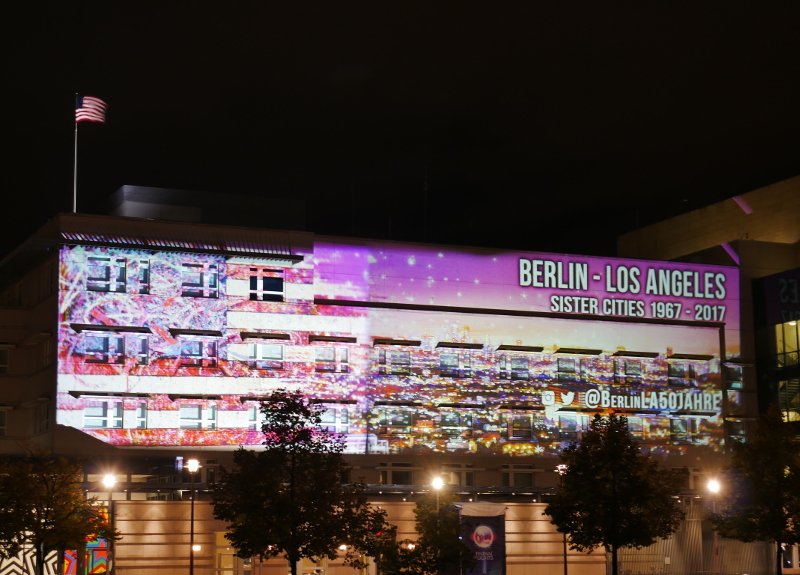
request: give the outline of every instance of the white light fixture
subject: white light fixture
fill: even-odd
[[[720,485],[718,481],[714,479],[713,479],[708,482],[707,486],[708,490],[712,493],[718,493],[720,490]]]
[[[442,488],[444,486],[444,482],[442,478],[438,476],[437,477],[433,479],[432,484],[433,487],[438,490]]]
[[[111,489],[116,483],[116,479],[114,475],[108,474],[106,475],[105,475],[102,481],[104,486],[109,489]]]
[[[196,459],[191,459],[187,461],[187,469],[190,473],[194,474],[195,473],[199,470],[200,466],[199,461]]]
[[[192,550],[196,552],[201,550],[202,546],[198,544],[194,544],[193,546],[192,544]]]
[[[346,551],[347,547],[347,545],[345,544],[340,544],[339,549],[339,550],[344,551]]]

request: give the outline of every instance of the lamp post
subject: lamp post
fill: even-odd
[[[191,478],[191,500],[190,523],[190,558],[189,575],[194,575],[194,559],[195,551],[199,550],[200,546],[195,546],[194,541],[194,526],[195,504],[195,478],[200,466],[198,459],[191,459],[187,461],[187,470],[189,471]]]
[[[441,477],[438,476],[433,479],[432,483],[432,487],[436,490],[436,501],[437,519],[437,523],[438,521],[439,509],[440,505],[439,496],[439,492],[443,486],[444,482]]]
[[[720,490],[720,484],[717,480],[713,479],[708,482],[707,487],[708,490],[711,495],[712,507],[712,513],[716,513],[717,494]],[[718,535],[716,529],[713,530],[713,574],[718,575],[719,571],[719,562]]]
[[[108,509],[109,525],[113,532],[114,524],[113,499],[113,488],[116,483],[116,479],[114,475],[108,474],[103,477],[102,484],[108,489]],[[112,549],[113,542],[109,539],[106,543],[108,551],[108,566],[107,568],[109,573],[113,573],[114,569],[114,561]]]
[[[567,539],[566,532],[562,533],[563,537],[563,543],[562,541],[563,549],[564,575],[568,575],[567,543]],[[560,487],[563,488],[563,479],[569,467],[565,464],[558,464],[556,467],[556,471],[560,477]]]

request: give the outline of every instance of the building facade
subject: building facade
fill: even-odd
[[[558,483],[555,469],[561,449],[584,434],[594,413],[625,413],[635,438],[666,465],[692,469],[685,505],[692,507],[702,476],[717,472],[732,442],[743,438],[755,412],[754,385],[740,356],[740,271],[734,266],[513,252],[315,236],[311,234],[129,218],[61,214],[0,263],[0,372],[2,377],[0,451],[18,454],[22,438],[59,454],[91,454],[98,465],[87,477],[87,490],[103,494],[96,481],[111,469],[118,478],[112,510],[124,536],[115,553],[118,573],[185,571],[188,554],[185,526],[187,479],[180,466],[190,456],[201,460],[200,486],[215,482],[217,470],[239,446],[260,445],[258,401],[277,388],[299,389],[324,408],[323,425],[344,436],[354,475],[368,482],[373,502],[387,507],[402,536],[413,536],[413,500],[438,475],[465,501],[489,500],[506,504],[507,573],[560,573],[567,558],[574,573],[600,573],[605,568],[602,554],[562,556],[561,538],[541,514],[547,493]],[[259,566],[233,556],[201,495],[198,532],[205,545],[197,564],[203,574],[266,573],[286,569],[279,561]],[[680,557],[704,557],[702,532],[688,538]],[[347,570],[333,562],[306,568],[333,574]],[[653,556],[640,564],[664,566],[664,558]],[[731,543],[731,558],[746,553]]]

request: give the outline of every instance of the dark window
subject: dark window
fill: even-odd
[[[83,351],[84,358],[87,363],[124,364],[124,337],[113,335],[93,335],[85,334],[83,341],[84,346]]]
[[[251,268],[250,283],[250,299],[256,301],[267,301],[280,302],[284,301],[284,280],[282,276],[282,272],[278,272],[267,270],[259,270],[256,268]]]

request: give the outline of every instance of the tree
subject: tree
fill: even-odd
[[[562,462],[568,466],[562,478],[562,486],[545,510],[558,531],[569,535],[571,548],[581,551],[590,551],[601,546],[612,556],[612,575],[618,575],[618,549],[628,547],[639,548],[653,544],[657,538],[665,538],[675,532],[684,516],[674,497],[679,494],[686,477],[686,470],[672,471],[663,469],[648,455],[643,455],[637,442],[631,438],[626,417],[612,413],[607,418],[595,414],[588,431],[580,443],[572,443],[561,454]]]
[[[722,473],[726,504],[720,512],[709,516],[716,530],[721,536],[746,542],[759,541],[770,541],[776,543],[776,573],[782,573],[782,544],[800,543],[800,444],[790,423],[784,422],[779,407],[773,404],[766,413],[760,416],[752,437],[747,443],[737,442],[733,444],[733,454],[731,465]]]
[[[393,528],[385,522],[385,511],[370,507],[366,499],[363,482],[351,482],[349,469],[342,455],[344,444],[340,437],[320,427],[322,409],[311,404],[300,393],[277,390],[260,406],[263,414],[264,451],[255,451],[242,448],[235,453],[235,469],[221,469],[220,482],[212,491],[215,517],[230,522],[227,537],[240,555],[266,559],[282,554],[290,564],[292,575],[296,575],[298,562],[304,558],[336,557],[340,545],[347,545],[345,563],[357,568],[364,566],[364,556],[376,556]]]
[[[395,557],[394,570],[404,575],[436,575],[447,572],[461,573],[459,567],[472,568],[475,564],[474,555],[460,537],[462,532],[458,511],[454,505],[458,498],[453,494],[443,494],[437,499],[436,493],[427,493],[418,500],[414,511],[418,536],[416,541],[406,540],[399,543]]]
[[[95,498],[86,499],[82,488],[83,470],[81,461],[52,456],[46,453],[33,451],[20,460],[4,460],[0,466],[0,557],[8,558],[16,555],[29,545],[35,549],[37,574],[44,574],[44,560],[50,552],[84,548],[87,540],[102,537],[108,541],[118,540],[118,533],[111,528]]]

